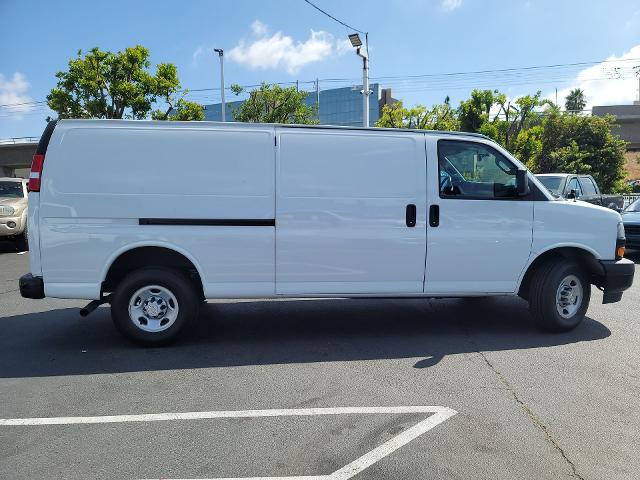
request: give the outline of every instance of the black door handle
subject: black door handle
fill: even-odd
[[[409,227],[415,227],[416,223],[416,205],[412,204],[410,204],[406,206],[406,226]]]
[[[439,205],[431,205],[429,209],[429,225],[432,227],[438,227],[439,225]]]

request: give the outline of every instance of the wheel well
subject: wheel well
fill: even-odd
[[[560,260],[565,259],[574,260],[585,269],[585,271],[589,278],[590,283],[599,284],[598,277],[603,274],[601,265],[593,254],[586,250],[576,247],[560,247],[545,252],[536,258],[528,268],[518,290],[518,294],[521,298],[527,299],[530,284],[533,274],[539,266],[549,260]]]
[[[145,267],[166,267],[182,271],[193,281],[195,286],[204,299],[202,281],[196,268],[192,262],[182,254],[170,249],[161,247],[138,247],[123,253],[112,263],[102,284],[102,293],[113,292],[119,283],[126,275],[135,270]]]

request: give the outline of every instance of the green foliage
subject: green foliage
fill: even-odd
[[[391,105],[384,105],[382,113],[376,124],[377,127],[440,130],[456,130],[460,127],[455,110],[450,105],[448,96],[442,104],[437,104],[428,109],[422,105],[417,105],[411,108],[405,108],[402,102],[398,102]]]
[[[626,143],[617,136],[612,133],[615,118],[611,116],[601,117],[589,117],[552,113],[545,117],[542,123],[542,130],[541,135],[542,147],[539,153],[530,164],[533,171],[537,173],[549,173],[558,172],[591,174],[595,179],[603,192],[618,191],[625,191],[624,181],[625,173],[624,167]]]
[[[94,48],[84,55],[82,51],[78,51],[77,57],[68,61],[68,70],[56,73],[58,81],[47,97],[47,102],[50,108],[58,113],[59,118],[125,118],[140,119],[147,118],[156,100],[160,98],[165,99],[170,106],[169,111],[174,103],[177,105],[180,86],[175,65],[167,63],[157,64],[155,75],[150,72],[149,50],[138,45],[115,53]],[[159,116],[158,112],[153,113],[154,118]],[[190,105],[188,111],[193,110]],[[183,103],[182,110],[186,108]]]
[[[318,123],[317,117],[317,107],[306,105],[307,92],[299,91],[294,87],[284,88],[277,84],[271,85],[263,82],[260,87],[249,92],[249,98],[233,111],[234,118],[238,121],[256,123],[273,123],[314,124]],[[231,86],[232,92],[238,95],[244,92],[243,88],[235,84]]]
[[[473,90],[469,99],[461,101],[457,110],[451,109],[447,98],[444,104],[436,105],[430,110],[421,105],[407,108],[400,102],[391,106],[385,106],[376,127],[457,130],[480,133],[497,141],[536,173],[564,172],[569,173],[587,173],[593,175],[603,191],[623,192],[628,189],[623,180],[625,176],[624,163],[625,142],[612,132],[615,127],[613,117],[592,117],[562,113],[558,106],[547,100],[541,98],[541,91],[509,101],[505,95],[496,90]],[[580,102],[584,102],[584,93],[577,89],[572,92],[581,110]]]
[[[163,112],[159,110],[152,112],[152,120],[158,120],[183,121],[201,121],[205,119],[204,109],[201,105],[195,102],[185,100],[184,98],[180,98],[174,102],[173,100],[169,103],[170,107],[167,111]]]
[[[483,125],[489,121],[489,116],[492,106],[502,99],[503,95],[499,94],[497,90],[478,90],[474,89],[471,94],[471,98],[461,102],[458,110],[458,114],[460,125],[460,130],[467,132],[479,132]]]
[[[572,90],[565,98],[565,109],[570,113],[575,114],[579,114],[586,107],[586,102],[583,90],[577,88]]]

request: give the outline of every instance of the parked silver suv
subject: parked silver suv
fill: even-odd
[[[18,251],[26,251],[28,248],[27,235],[27,221],[28,201],[26,180],[18,178],[0,178],[0,239],[9,238],[15,240]]]

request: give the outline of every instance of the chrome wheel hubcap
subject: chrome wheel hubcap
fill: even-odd
[[[561,281],[556,294],[556,307],[560,316],[564,318],[571,318],[578,311],[582,304],[583,296],[583,289],[580,279],[574,275],[568,275]]]
[[[153,285],[143,287],[134,293],[130,299],[129,306],[129,313],[130,319],[137,328],[149,332],[161,332],[171,327],[177,318],[179,310],[177,299],[170,290],[161,286]]]

